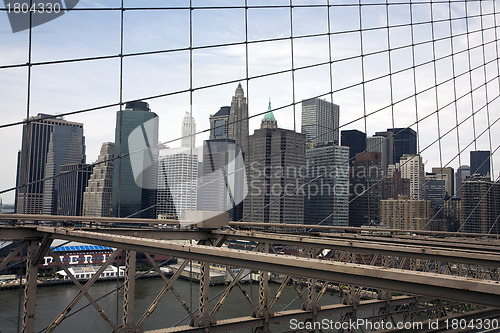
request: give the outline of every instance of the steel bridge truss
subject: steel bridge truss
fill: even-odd
[[[234,223],[228,228],[215,230],[138,227],[130,227],[133,220],[127,219],[129,228],[107,227],[100,221],[101,225],[85,226],[81,228],[27,224],[0,227],[0,238],[6,240],[24,240],[0,264],[1,271],[21,252],[27,252],[22,322],[22,332],[34,332],[38,266],[45,255],[50,255],[80,291],[44,331],[51,332],[64,320],[79,301],[85,297],[113,332],[144,332],[144,324],[166,294],[171,291],[190,320],[189,325],[166,328],[153,332],[229,332],[251,328],[259,332],[269,332],[279,324],[281,332],[292,319],[304,322],[316,322],[324,318],[334,318],[339,322],[347,322],[363,318],[373,323],[423,320],[424,324],[438,318],[500,318],[500,239],[493,237],[472,237],[465,235],[414,234],[350,229],[345,232],[328,232],[304,233],[300,226],[275,227],[267,230],[248,229],[248,224]],[[49,247],[55,239],[109,246],[116,249],[90,280],[83,285]],[[90,294],[92,286],[102,272],[123,252],[125,263],[122,322],[115,323]],[[134,299],[137,252],[144,253],[153,268],[166,283],[140,317],[134,319]],[[200,263],[198,309],[192,309],[175,288],[175,283],[185,268],[194,261]],[[241,292],[253,311],[246,317],[218,320],[217,315],[231,292]],[[211,264],[224,265],[232,279],[218,299],[210,302],[210,268]],[[184,260],[170,278],[166,278],[151,254],[163,254]],[[300,300],[300,308],[289,310],[276,309],[276,304],[286,287],[292,289]],[[248,269],[258,276],[258,299],[252,299],[242,285],[243,276]],[[322,296],[333,289],[341,295],[342,304],[321,305]],[[275,293],[270,293],[268,286],[271,274],[280,274],[282,281]],[[243,241],[251,248],[243,250],[231,248],[235,241]],[[182,245],[178,240],[195,240],[195,245]],[[364,310],[370,310],[372,315],[363,317]],[[340,327],[338,331],[350,331],[350,327]]]

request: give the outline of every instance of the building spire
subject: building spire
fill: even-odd
[[[277,128],[277,120],[276,120],[272,111],[271,103],[271,99],[269,99],[268,109],[262,120],[261,127],[262,128]]]
[[[244,96],[244,91],[242,87],[241,83],[238,83],[238,85],[235,91],[235,96],[241,98],[245,97]]]

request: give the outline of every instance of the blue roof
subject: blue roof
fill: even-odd
[[[80,246],[61,246],[56,248],[52,247],[51,249],[52,249],[57,252],[66,252],[85,251],[106,250],[111,250],[114,248],[96,245],[82,245]]]

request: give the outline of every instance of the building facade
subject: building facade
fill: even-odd
[[[441,176],[434,173],[425,173],[425,199],[431,202],[431,206],[435,211],[435,212],[442,216],[442,210],[446,194],[446,182]]]
[[[114,143],[110,142],[107,142],[102,144],[98,158],[95,164],[86,187],[83,197],[83,216],[89,216],[110,217],[112,210],[112,201],[114,158]]]
[[[68,163],[85,163],[85,146],[83,132],[83,124],[67,121],[61,118],[45,114],[39,114],[34,117],[30,117],[23,126],[22,143],[21,151],[18,155],[18,165],[16,185],[20,187],[16,190],[16,212],[22,214],[31,214],[52,213],[57,211],[57,192],[59,181],[59,177],[54,178],[43,181],[46,177],[54,177],[60,174],[60,165]],[[56,134],[52,134],[57,127]]]
[[[330,144],[319,145],[314,148],[306,149],[307,171],[306,185],[304,186],[305,194],[305,212],[304,219],[306,224],[319,225],[347,226],[349,221],[349,148],[347,147]]]
[[[380,201],[382,197],[382,185],[381,152],[364,152],[356,156],[350,174],[350,189],[349,212],[349,225],[358,227],[365,225],[378,225],[380,216]]]
[[[399,168],[401,172],[401,177],[406,178],[410,180],[410,198],[414,199],[421,200],[425,199],[425,178],[424,165],[422,162],[422,157],[419,155],[413,155],[405,154],[400,158]]]
[[[83,133],[83,127],[77,126],[55,126],[51,134],[45,170],[45,181],[43,197],[43,214],[57,214],[61,208],[59,204],[59,187],[61,170],[62,164],[81,164],[85,163],[85,147]]]
[[[460,227],[461,205],[461,199],[459,198],[453,197],[445,200],[444,205],[444,216],[446,231],[454,232],[458,231]]]
[[[463,182],[462,191],[460,218],[460,226],[459,230],[463,232],[476,233],[492,233],[496,234],[500,233],[499,217],[500,215],[500,183],[491,181],[489,176],[484,176],[476,175],[469,178]]]
[[[248,184],[248,193],[244,202],[244,220],[249,221],[271,223],[304,223],[304,194],[301,190],[305,179],[298,174],[299,170],[304,169],[306,161],[305,151],[306,135],[289,130],[278,128],[273,114],[269,111],[263,118],[260,129],[256,130],[249,138],[249,148],[245,162],[247,168]]]
[[[73,216],[82,216],[83,206],[83,196],[88,183],[88,181],[92,173],[92,165],[74,163],[61,166],[61,173],[58,192],[59,195],[58,200],[58,215]]]
[[[218,112],[213,115],[210,115],[209,122],[210,120],[210,135],[209,140],[223,139],[228,139],[229,127],[228,129],[229,118],[231,107],[229,106],[222,106]]]
[[[455,176],[454,169],[450,167],[433,167],[432,169],[432,173],[436,174],[436,179],[440,179],[445,181],[445,196],[447,196],[451,197],[454,195],[455,191]]]
[[[172,218],[185,219],[185,215],[186,211],[194,211],[197,209],[198,169],[198,156],[196,148],[191,154],[191,149],[182,148],[180,149],[167,149],[163,151],[159,158],[158,177],[157,208],[157,214],[166,216]]]
[[[302,100],[302,118],[301,133],[306,134],[306,142],[322,143],[333,142],[338,145],[339,143],[339,106],[322,99],[316,98],[312,98],[314,99]]]
[[[341,133],[341,145],[344,146],[349,147],[349,164],[352,165],[354,164],[354,160],[356,155],[361,153],[366,150],[366,134],[358,130],[342,130]]]
[[[405,178],[401,178],[401,171],[395,170],[388,175],[382,179],[382,200],[389,199],[396,199],[400,196],[405,196],[410,197],[410,180]]]
[[[490,151],[470,151],[470,169],[471,175],[478,174],[482,176],[491,176],[490,163]]]
[[[391,128],[384,132],[376,132],[375,136],[381,136],[386,138],[385,143],[387,152],[385,165],[386,163],[388,165],[398,163],[401,157],[406,154],[413,155],[417,155],[417,133],[413,129],[409,128]]]
[[[411,199],[407,197],[401,196],[399,198],[393,199],[381,200],[381,212],[380,221],[386,226],[393,229],[414,230],[423,230],[432,217],[430,202],[426,200],[421,200]]]
[[[148,103],[140,101],[126,103],[125,109],[117,112],[115,139],[115,161],[113,171],[112,216],[121,217],[156,218],[156,201],[158,145],[158,116],[149,109]]]
[[[457,198],[461,198],[461,192],[462,184],[467,178],[471,176],[471,168],[467,165],[463,165],[458,168],[456,173],[455,174],[455,195]]]
[[[241,145],[236,144],[236,140],[224,139],[208,140],[204,141],[203,150],[203,159],[202,163],[201,176],[198,183],[198,191],[197,204],[198,210],[205,211],[228,212],[230,220],[237,221],[243,218],[243,207],[242,202],[245,195],[245,166],[243,161]]]
[[[381,154],[381,166],[384,173],[384,175],[387,171],[388,161],[387,155],[388,153],[387,149],[388,149],[386,141],[387,137],[374,135],[375,136],[367,137],[366,140],[366,151],[373,152],[380,152]]]

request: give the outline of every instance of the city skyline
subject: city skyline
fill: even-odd
[[[406,130],[402,129],[388,129],[388,131],[393,131],[397,133],[399,132],[403,132]],[[184,124],[186,117],[190,116],[189,115],[189,113],[185,113],[183,123]],[[439,169],[439,167],[430,166],[433,168],[431,169]],[[162,147],[162,143],[160,142],[159,141],[159,145],[160,149]],[[269,106],[268,111],[272,110],[270,107],[270,100],[269,102]],[[386,139],[386,143],[389,144],[390,140],[388,139]],[[373,134],[375,135],[379,134],[382,132],[377,132]],[[366,146],[366,151],[368,151],[370,147]],[[483,155],[488,151],[482,151]],[[467,166],[469,164],[462,164],[463,166]],[[353,160],[354,156],[351,159],[350,157],[350,161]],[[184,136],[182,132],[181,130],[181,135]],[[182,143],[179,139],[179,143],[182,144]],[[193,116],[193,121],[195,121],[195,119]],[[359,129],[354,131],[358,131],[359,133]],[[347,130],[350,131],[352,130]]]
[[[2,99],[0,133],[3,156],[0,178],[0,289],[6,289],[5,310],[0,313],[1,330],[25,332],[46,331],[228,331],[445,331],[465,322],[472,331],[498,329],[500,288],[497,257],[500,239],[500,0],[55,0],[6,2],[0,15],[0,88]]]
[[[423,24],[414,30],[414,40],[423,43],[415,51],[416,70],[412,74],[412,47],[402,47],[409,44],[412,36],[406,28],[390,28],[390,47],[399,49],[393,52],[390,69],[383,53],[366,56],[364,63],[364,84],[361,78],[359,52],[380,52],[389,45],[376,45],[373,41],[387,39],[387,30],[381,29],[388,20],[390,25],[409,24],[406,6],[389,6],[389,19],[383,6],[367,7],[374,15],[361,10],[361,19],[356,7],[330,8],[331,35],[331,65],[328,48],[329,40],[322,36],[294,40],[294,67],[323,63],[327,65],[298,70],[292,84],[290,41],[282,40],[252,44],[248,49],[250,61],[246,62],[244,44],[237,44],[245,40],[244,9],[193,10],[193,48],[201,47],[193,51],[193,92],[190,96],[188,51],[180,51],[189,45],[189,10],[164,11],[168,20],[160,15],[163,11],[125,11],[124,52],[128,54],[159,49],[175,50],[167,53],[124,58],[124,81],[122,102],[145,99],[160,116],[160,141],[179,145],[171,140],[180,139],[176,125],[188,111],[198,120],[198,131],[209,130],[208,115],[216,112],[223,105],[227,105],[235,87],[240,81],[248,99],[250,133],[259,126],[260,115],[270,96],[283,129],[301,128],[300,100],[322,95],[328,101],[341,105],[340,130],[359,129],[369,135],[387,128],[403,128],[411,125],[416,131],[415,118],[419,118],[419,148],[423,149],[433,143],[423,154],[431,166],[447,165],[455,168],[467,164],[470,150],[495,150],[499,140],[493,136],[490,148],[487,132],[479,137],[489,122],[485,110],[478,111],[473,122],[469,97],[457,102],[458,121],[466,120],[460,127],[459,139],[461,148],[473,142],[461,155],[461,164],[456,157],[458,140],[455,130],[439,140],[434,111],[441,108],[441,136],[456,125],[454,105],[447,105],[454,97],[449,84],[441,84],[451,76],[449,57],[442,59],[437,69],[439,101],[437,106],[433,87],[433,68],[421,64],[432,59],[433,45],[437,56],[445,56],[451,52],[446,43],[425,43],[431,28]],[[49,66],[33,66],[29,112],[30,117],[39,113],[62,114],[72,111],[115,104],[95,111],[64,117],[69,121],[85,123],[88,161],[96,161],[102,142],[113,141],[113,132],[108,130],[120,102],[119,83],[119,58],[111,58],[100,61],[53,64]],[[75,11],[33,29],[32,62],[38,62],[119,54],[120,17],[118,12],[92,11]],[[290,33],[289,8],[262,9],[250,8],[248,12],[248,40],[255,41],[268,38],[286,38]],[[26,70],[22,66],[4,69],[7,73],[0,81],[0,87],[6,97],[2,117],[4,123],[14,123],[26,118]],[[6,48],[0,59],[0,65],[26,64],[28,50],[26,44],[27,32],[7,33],[7,15],[0,17],[0,41]],[[12,143],[5,148],[5,161],[0,178],[0,190],[15,187],[16,159],[22,133],[18,124],[0,130],[0,141]],[[327,31],[327,11],[320,8],[294,8],[294,36],[304,36]],[[461,76],[454,81],[458,97],[467,93],[470,79],[476,89],[484,80],[480,70],[470,75]],[[481,37],[474,33],[467,38],[461,35],[454,38],[454,53],[481,44]],[[80,1],[78,7],[87,8],[120,6],[119,0],[106,2]],[[453,59],[458,74],[467,70],[467,52],[458,54]],[[452,22],[454,36],[468,30],[464,19]],[[436,25],[435,34],[446,37],[451,33],[445,25]],[[363,32],[363,46],[358,32],[337,33],[343,29],[354,31],[360,27],[376,29]],[[436,3],[435,17],[446,17],[447,7]],[[464,15],[464,8],[459,4],[452,4],[452,17]],[[483,105],[484,99],[479,90],[474,95],[475,111]],[[414,10],[414,22],[428,21],[423,10]],[[211,14],[217,14],[225,24],[206,25],[211,21]],[[479,48],[469,51],[474,62],[482,58]],[[0,194],[5,203],[13,202],[13,192]],[[232,46],[202,49],[202,47],[222,43],[237,43]],[[470,16],[478,12],[479,4],[470,3],[468,7]],[[155,3],[129,1],[126,6],[147,6]],[[486,61],[495,53],[487,44],[485,49]],[[170,6],[185,7],[189,1],[176,1]],[[209,137],[206,131],[197,137],[198,143]],[[244,1],[234,1],[225,6],[242,6]],[[469,29],[476,29],[480,23],[471,20]],[[393,73],[393,90],[386,74]],[[258,77],[281,70],[289,72]],[[492,161],[496,166],[500,161],[494,154]],[[207,1],[204,6],[216,5],[215,1]],[[280,1],[271,1],[265,4],[279,5]],[[485,31],[486,41],[490,40],[491,34]],[[419,93],[417,98],[402,99]],[[487,79],[492,73],[486,68]],[[72,41],[61,45],[60,40]]]

